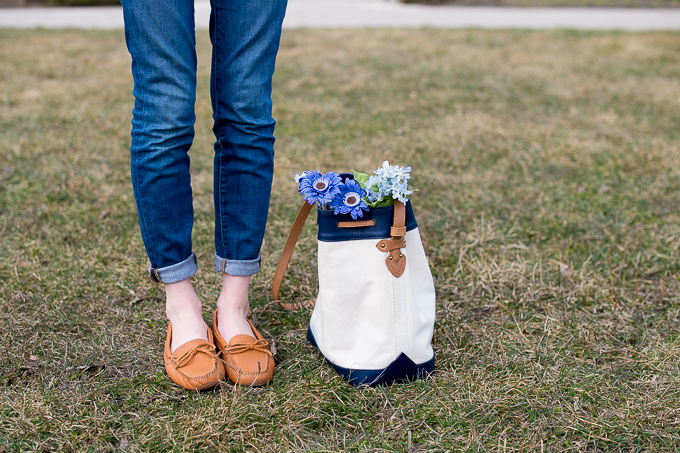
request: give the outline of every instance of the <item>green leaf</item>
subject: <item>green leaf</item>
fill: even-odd
[[[359,183],[362,188],[365,188],[365,185],[369,178],[369,175],[364,173],[360,173],[356,171],[353,171],[354,179]]]
[[[376,203],[374,207],[383,207],[392,206],[394,203],[394,201],[392,197],[386,197]]]

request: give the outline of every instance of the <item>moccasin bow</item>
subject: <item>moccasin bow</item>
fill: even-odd
[[[192,340],[180,346],[172,353],[170,348],[172,337],[172,326],[169,322],[165,346],[164,360],[166,372],[175,383],[188,390],[204,390],[216,386],[225,375],[225,367],[219,357],[220,353],[215,346],[211,329],[207,330],[208,341],[201,339]]]
[[[171,360],[176,368],[180,368],[186,365],[199,353],[203,353],[211,357],[216,357],[220,354],[216,352],[216,348],[214,345],[207,343],[200,343],[187,351],[178,358],[173,357]]]
[[[269,344],[267,340],[262,339],[252,343],[248,343],[226,344],[224,348],[225,354],[238,354],[246,352],[251,350],[256,351],[265,352],[265,353],[269,351]]]
[[[225,365],[226,376],[234,383],[244,386],[264,386],[272,380],[275,366],[273,357],[268,348],[269,344],[248,320],[255,337],[248,335],[236,335],[227,343],[219,333],[217,325],[217,310],[213,316],[212,329],[216,346],[222,354],[221,358]]]

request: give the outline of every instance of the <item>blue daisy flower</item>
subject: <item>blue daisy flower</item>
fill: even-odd
[[[299,182],[299,193],[303,195],[305,200],[311,205],[318,203],[322,208],[328,203],[332,201],[340,192],[339,187],[342,183],[340,176],[334,172],[330,171],[325,174],[321,174],[315,170],[303,172],[302,176],[296,174],[296,178]]]
[[[301,179],[305,178],[307,173],[308,172],[302,172],[302,174],[295,173],[294,178],[295,183],[299,184]]]
[[[351,214],[352,218],[356,220],[359,217],[363,217],[362,209],[368,211],[369,209],[367,204],[362,199],[362,197],[366,196],[366,192],[356,181],[348,179],[344,184],[340,185],[339,189],[340,193],[330,202],[329,207],[330,209],[334,209],[334,214]]]

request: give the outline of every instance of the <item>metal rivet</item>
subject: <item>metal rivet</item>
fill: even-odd
[[[381,243],[381,248],[385,248],[386,246],[386,244],[385,243]]]
[[[404,257],[404,255],[400,253],[399,257],[402,258]]]
[[[393,260],[393,258],[391,254],[389,257],[389,260]]]

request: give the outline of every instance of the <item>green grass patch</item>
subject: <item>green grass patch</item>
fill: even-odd
[[[275,178],[261,274],[255,277],[250,299],[254,321],[265,335],[275,341],[281,356],[273,384],[263,389],[224,387],[205,393],[185,392],[165,378],[161,356],[166,327],[162,289],[146,278],[147,260],[139,233],[128,169],[132,79],[122,31],[1,31],[0,36],[0,392],[0,451],[676,451],[680,444],[680,354],[678,281],[680,184],[680,36],[676,33],[621,33],[556,31],[330,30],[285,31],[274,82],[277,147]],[[384,160],[413,167],[414,207],[437,286],[437,376],[431,380],[363,391],[347,386],[304,339],[310,311],[284,312],[270,302],[269,290],[276,262],[300,202],[292,175],[306,169],[343,171],[374,169]],[[213,272],[212,155],[208,35],[198,34],[199,71],[196,138],[191,154],[196,216],[193,242],[201,269],[194,280],[209,318],[219,291],[219,276]],[[310,221],[302,234],[284,290],[289,299],[302,300],[316,295],[315,228]]]

